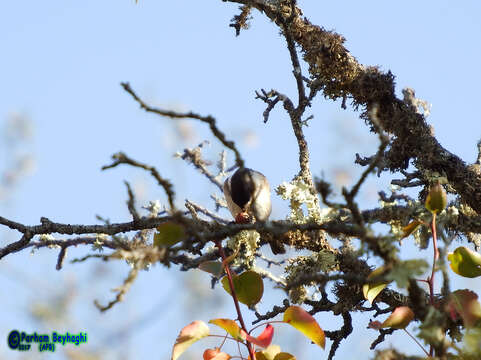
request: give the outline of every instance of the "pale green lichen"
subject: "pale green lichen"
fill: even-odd
[[[41,234],[39,238],[40,241],[43,242],[53,241],[56,239],[50,234]],[[51,249],[56,248],[60,248],[60,246],[59,245],[51,244],[46,246]]]
[[[296,178],[290,182],[284,182],[276,188],[276,192],[283,200],[290,200],[290,204],[291,212],[287,219],[299,224],[309,222],[309,221],[320,222],[322,218],[322,215],[319,206],[319,202],[316,194],[312,194],[309,186],[300,178]],[[307,216],[304,214],[303,205],[305,205],[307,209]]]
[[[243,230],[234,236],[229,238],[227,241],[227,247],[231,249],[235,252],[240,253],[235,258],[233,262],[233,266],[238,266],[243,265],[249,268],[253,267],[255,262],[255,254],[259,248],[260,236],[258,232],[254,230]]]
[[[109,235],[102,233],[98,234],[97,233],[95,241],[92,245],[92,250],[102,252],[103,250],[103,245],[105,241],[109,239]]]

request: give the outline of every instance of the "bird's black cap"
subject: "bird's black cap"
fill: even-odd
[[[234,203],[244,210],[244,208],[247,204],[253,195],[255,191],[255,185],[252,176],[255,171],[247,168],[239,168],[234,174],[231,179],[230,183],[231,189],[231,196]]]

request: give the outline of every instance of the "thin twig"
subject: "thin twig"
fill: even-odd
[[[236,158],[236,162],[239,167],[244,167],[244,162],[234,142],[226,139],[225,134],[218,129],[215,118],[209,115],[207,116],[202,116],[193,112],[183,113],[168,110],[164,110],[159,108],[155,108],[148,105],[140,98],[136,94],[127,82],[123,82],[121,85],[127,93],[129,93],[133,98],[140,106],[143,109],[148,112],[155,113],[159,115],[175,119],[185,118],[196,119],[200,121],[208,124],[211,131],[214,136],[225,146],[230,149],[234,152]]]
[[[138,268],[134,266],[130,271],[127,277],[119,288],[115,289],[117,293],[115,299],[110,301],[107,305],[103,306],[96,300],[94,302],[95,306],[102,312],[104,312],[112,308],[116,304],[122,301],[124,297],[137,277],[138,273]]]
[[[140,217],[135,207],[135,197],[129,183],[126,181],[124,181],[125,184],[127,188],[129,200],[127,201],[127,205],[128,209],[131,214],[135,223],[136,222],[140,219]]]
[[[175,206],[174,202],[175,194],[173,190],[173,186],[169,180],[162,178],[156,168],[152,166],[145,164],[139,162],[130,158],[123,152],[119,152],[111,156],[114,161],[112,164],[104,166],[100,169],[105,170],[113,168],[121,164],[125,164],[144,169],[150,172],[152,176],[156,179],[159,185],[163,187],[167,195],[169,204],[172,211],[175,211]]]
[[[230,221],[220,217],[217,215],[213,213],[204,207],[186,199],[186,205],[193,207],[196,211],[200,212],[218,222],[225,224],[229,223]]]
[[[183,153],[181,153],[175,155],[188,162],[189,162],[195,166],[205,177],[220,189],[221,193],[223,190],[223,184],[219,181],[217,177],[212,174],[207,167],[208,162],[203,159],[201,155],[201,149],[203,148],[204,144],[209,143],[205,141],[201,143],[196,147],[191,149],[185,148]]]

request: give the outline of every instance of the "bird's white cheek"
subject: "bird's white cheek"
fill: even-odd
[[[253,213],[257,220],[262,221],[266,221],[270,215],[271,211],[271,198],[270,189],[268,188],[260,191],[253,205]]]

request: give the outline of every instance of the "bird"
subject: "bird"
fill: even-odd
[[[271,204],[271,195],[269,182],[263,174],[257,171],[247,168],[241,167],[230,177],[225,180],[223,189],[228,208],[234,218],[236,223],[264,222],[269,218],[272,209]]]

